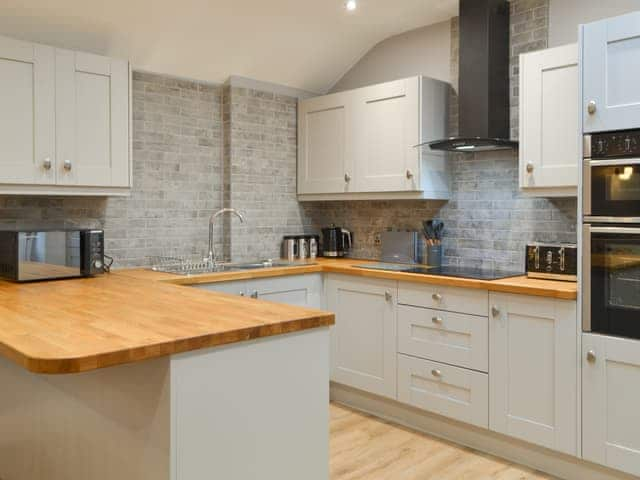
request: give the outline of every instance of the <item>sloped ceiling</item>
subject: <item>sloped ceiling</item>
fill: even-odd
[[[24,0],[1,0],[0,5],[0,34],[17,38],[130,59],[134,68],[213,82],[223,82],[232,74],[280,84],[322,94],[367,51],[381,40],[402,32],[448,19],[457,14],[458,0],[358,0],[358,10],[346,12],[343,0]]]

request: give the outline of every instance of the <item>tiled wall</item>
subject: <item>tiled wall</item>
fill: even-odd
[[[241,224],[235,217],[227,221],[231,231],[230,246],[230,256],[235,261],[280,257],[280,245],[283,235],[303,232],[303,210],[296,198],[297,124],[297,98],[244,88],[226,87],[225,92],[225,118],[229,118],[228,145],[225,156],[229,171],[229,205],[245,213],[247,223]]]
[[[97,227],[105,228],[107,253],[114,256],[118,267],[147,264],[149,255],[174,254],[200,254],[207,251],[209,214],[222,206],[221,87],[144,73],[133,72],[133,187],[130,197],[116,198],[32,197],[0,196],[0,223],[8,224]]]
[[[380,247],[375,243],[376,234],[387,227],[420,229],[422,220],[434,217],[442,218],[445,223],[445,262],[450,264],[521,269],[524,263],[524,245],[530,241],[551,241],[576,242],[576,198],[559,199],[527,198],[519,191],[517,152],[487,152],[475,154],[459,154],[451,156],[452,193],[450,202],[415,201],[371,202],[338,202],[327,204],[312,204],[304,206],[309,218],[308,230],[331,222],[354,230],[354,257],[379,257]],[[513,139],[518,137],[518,54],[525,52],[545,48],[548,28],[548,0],[513,0],[511,4],[511,130]],[[456,84],[458,68],[458,21],[452,19],[451,74]],[[450,115],[450,131],[457,132],[457,104],[454,93]]]

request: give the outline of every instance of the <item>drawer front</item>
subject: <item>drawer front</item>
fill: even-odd
[[[399,283],[398,299],[398,303],[402,304],[475,315],[484,316],[488,316],[488,291],[472,289],[434,285],[419,284],[404,282]]]
[[[488,318],[484,317],[410,306],[400,305],[398,309],[398,351],[405,354],[476,370],[488,372]]]
[[[398,401],[412,406],[484,428],[488,428],[488,374],[398,354]]]

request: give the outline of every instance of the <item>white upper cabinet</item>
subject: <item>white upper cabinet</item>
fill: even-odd
[[[131,183],[129,127],[129,90],[130,78],[128,62],[85,53],[75,52],[0,37],[0,76],[3,82],[0,106],[0,194],[39,194],[92,195],[127,194]]]
[[[25,184],[55,184],[55,94],[54,90],[55,64],[55,50],[50,47],[32,44],[0,37],[0,77],[2,84],[0,91],[0,183]]]
[[[640,39],[640,11],[584,25],[581,28],[582,80],[583,94],[581,110],[583,117],[583,132],[605,131],[637,128],[640,115]]]
[[[589,334],[583,334],[582,391],[582,417],[583,459],[624,471],[633,475],[640,476],[640,387],[640,341]]]
[[[129,83],[129,71],[128,62],[95,55],[58,49],[56,53],[56,86],[57,176],[58,184],[88,186],[129,187],[129,144],[128,139],[129,103],[128,99]]]
[[[299,105],[298,191],[300,200],[421,198],[448,199],[449,187],[446,159],[442,152],[432,152],[427,148],[415,148],[418,143],[446,137],[449,84],[424,77],[412,77],[404,79],[301,101]]]
[[[578,405],[577,382],[578,378],[577,331],[576,302],[572,301],[491,292],[489,296],[491,311],[489,322],[489,417],[491,430],[571,455],[578,455],[577,431],[578,427],[577,409]]]
[[[351,125],[352,106],[349,96],[343,93],[339,93],[300,101],[298,115],[299,140],[298,165],[298,194],[336,193],[352,191],[353,158],[352,145],[346,141],[352,136],[350,131]]]
[[[520,136],[519,141],[520,185],[528,194],[546,196],[575,196],[577,192],[579,158],[580,122],[578,90],[579,84],[578,46],[574,44],[520,55]]]

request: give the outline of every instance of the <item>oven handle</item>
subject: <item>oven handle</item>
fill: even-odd
[[[606,166],[631,165],[640,165],[640,157],[635,158],[630,158],[608,159],[596,159],[598,160],[590,159],[586,159],[585,162],[589,167]]]
[[[590,233],[619,234],[640,234],[640,228],[620,227],[612,227],[600,226],[596,227],[588,225],[584,225],[585,239],[588,234],[590,239]]]
[[[583,233],[582,244],[583,244],[582,253],[582,328],[584,332],[592,332],[591,311],[591,234],[594,228],[601,228],[599,227],[593,227],[588,224],[583,224]]]

